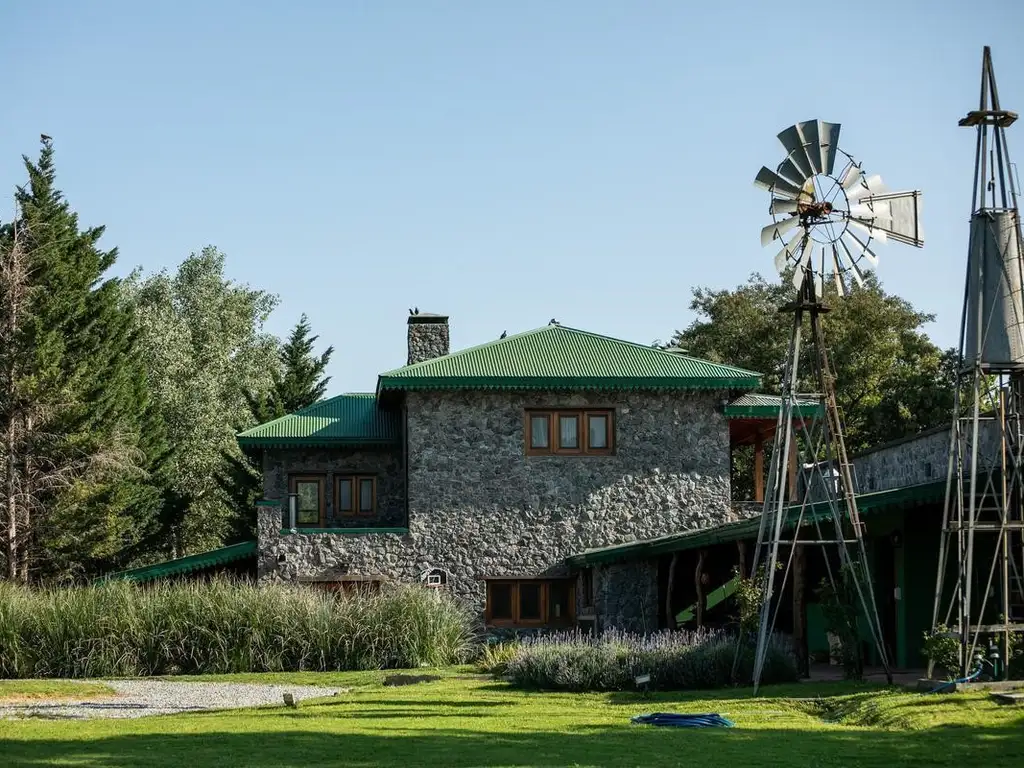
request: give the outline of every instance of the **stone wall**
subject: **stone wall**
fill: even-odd
[[[280,502],[282,511],[286,509],[289,489],[289,475],[300,474],[322,475],[324,480],[327,527],[353,528],[405,526],[406,509],[405,490],[400,447],[385,448],[289,449],[271,449],[263,453],[264,500]],[[371,475],[376,477],[377,508],[375,515],[353,514],[342,515],[335,510],[335,477],[344,475]]]
[[[947,473],[950,435],[948,427],[940,430],[931,430],[915,437],[904,440],[852,457],[855,483],[859,493],[867,493],[944,480]],[[981,444],[983,455],[994,456],[998,440],[998,433],[994,422],[982,423]]]
[[[729,429],[718,405],[723,393],[699,392],[672,394],[636,393],[590,394],[446,392],[407,395],[409,534],[339,535],[335,534],[283,535],[261,520],[261,578],[327,578],[334,572],[407,581],[418,580],[429,568],[440,567],[449,574],[448,589],[482,613],[485,601],[485,579],[568,575],[563,559],[582,550],[719,524],[733,518],[729,503]],[[524,413],[525,407],[614,407],[616,451],[610,456],[525,456]],[[608,575],[602,598],[602,625],[622,621],[634,629],[651,618],[647,611],[632,604],[637,579],[617,571]],[[645,592],[654,589],[654,625],[656,618],[656,572],[639,582]]]

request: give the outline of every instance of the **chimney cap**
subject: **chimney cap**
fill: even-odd
[[[424,312],[418,312],[408,316],[408,323],[411,324],[436,323],[446,323],[450,317],[446,315]]]

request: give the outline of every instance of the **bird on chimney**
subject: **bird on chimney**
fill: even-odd
[[[500,337],[498,338],[503,339],[507,337],[507,331],[503,331],[500,336]]]
[[[415,306],[414,310],[414,314],[418,315],[420,312],[419,308]]]
[[[52,137],[46,134],[41,134],[40,137],[42,142],[47,142],[52,140]]]
[[[410,309],[408,310],[410,315],[413,315],[414,313],[412,308],[408,308]]]

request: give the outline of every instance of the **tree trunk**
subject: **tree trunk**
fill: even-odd
[[[13,425],[8,424],[5,439],[5,485],[7,522],[6,541],[7,575],[9,579],[13,581],[17,580],[19,559],[18,552],[18,514],[14,460],[15,450]]]
[[[679,557],[679,552],[675,551],[672,555],[668,572],[666,592],[665,605],[667,627],[672,630],[676,630],[677,626],[675,615],[673,608],[673,598],[676,569]]]

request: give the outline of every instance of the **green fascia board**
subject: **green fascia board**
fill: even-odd
[[[225,564],[256,555],[257,551],[257,541],[251,540],[210,551],[171,560],[151,565],[105,575],[99,581],[123,580],[140,582],[154,580],[170,576],[183,574],[210,567]]]
[[[564,326],[553,324],[382,373],[378,378],[377,391],[425,389],[692,389],[757,389],[762,375],[755,372]]]
[[[756,537],[759,533],[761,515],[743,520],[727,523],[714,527],[590,550],[567,558],[565,562],[572,567],[581,567],[630,559],[647,558],[669,553],[689,550]],[[857,495],[858,512],[865,513],[900,506],[912,506],[941,500],[944,496],[946,482],[942,480],[934,482]],[[807,505],[804,509],[804,524],[831,517],[828,502],[823,501]],[[800,515],[800,505],[790,505],[787,512],[786,529],[794,527]]]
[[[408,534],[408,528],[401,528],[394,527],[390,528],[298,528],[294,530],[283,528],[279,531],[281,535],[307,535],[318,534],[351,535],[389,534],[404,535]]]

